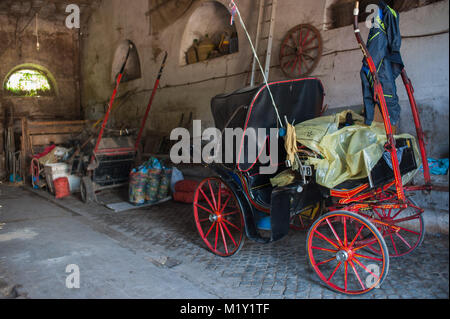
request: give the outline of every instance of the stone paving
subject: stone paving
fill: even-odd
[[[76,198],[64,203],[77,211],[87,213],[99,222],[142,244],[145,250],[155,251],[177,260],[182,263],[173,269],[189,274],[193,270],[200,271],[201,275],[196,277],[203,285],[213,287],[217,290],[223,288],[230,289],[233,298],[281,298],[296,299],[311,298],[318,299],[323,298],[340,299],[349,297],[334,292],[325,287],[311,268],[306,257],[306,233],[292,230],[287,238],[275,243],[265,245],[247,240],[239,253],[231,258],[223,258],[215,256],[207,250],[195,228],[191,205],[181,204],[170,202],[149,208],[120,213],[112,213],[102,206],[97,204],[84,205]],[[400,258],[391,258],[389,275],[381,287],[366,295],[350,298],[385,298],[449,299],[449,248],[447,236],[426,236],[423,245],[410,255]],[[109,200],[106,195],[103,199]]]

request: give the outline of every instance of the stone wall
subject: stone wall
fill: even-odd
[[[233,91],[246,85],[249,73],[252,56],[248,42],[241,26],[237,25],[240,49],[238,53],[191,65],[180,65],[183,35],[191,16],[205,1],[196,1],[186,14],[159,34],[151,35],[149,31],[148,0],[124,1],[112,0],[103,2],[90,20],[83,42],[82,72],[83,76],[82,90],[84,114],[87,118],[101,118],[113,88],[111,81],[111,64],[115,49],[122,40],[129,39],[136,44],[140,56],[143,75],[141,79],[126,83],[120,89],[119,96],[131,91],[128,97],[114,113],[114,118],[119,126],[138,127],[149,98],[164,50],[169,52],[169,59],[147,127],[167,134],[179,124],[182,113],[194,112],[194,119],[202,119],[205,125],[213,125],[210,109],[210,99],[217,94]],[[437,157],[448,156],[448,1],[444,0],[427,6],[401,13],[401,27],[404,38],[402,51],[408,72],[415,86],[416,94],[429,144],[430,155]],[[301,23],[311,23],[321,31],[324,44],[324,51],[320,63],[312,75],[322,79],[327,94],[325,102],[332,108],[362,106],[360,75],[362,55],[356,44],[351,26],[329,30],[327,23],[329,19],[329,6],[335,1],[329,0],[284,0],[279,2],[277,13],[271,75],[269,80],[277,80],[285,78],[278,66],[279,50],[283,38],[289,29]],[[257,1],[241,0],[238,4],[253,39],[256,33]],[[412,125],[406,94],[399,80],[399,92],[403,110],[402,131],[411,131]],[[368,30],[361,24],[362,36],[367,38]],[[228,7],[228,0],[219,0],[224,6]],[[209,20],[205,15],[195,23]]]
[[[38,120],[42,119],[63,120],[82,119],[80,108],[79,69],[79,50],[78,31],[66,29],[64,21],[53,21],[39,20],[39,39],[40,47],[37,51],[35,29],[35,19],[24,16],[20,17],[9,15],[0,14],[0,78],[1,82],[0,95],[0,137],[3,143],[3,124],[6,112],[13,110],[16,123],[16,133],[21,133],[20,121],[22,117]],[[16,97],[8,95],[4,90],[4,84],[11,70],[18,66],[25,64],[38,66],[48,71],[55,80],[56,88],[56,96],[48,97]],[[0,176],[3,169],[3,144],[1,143]]]

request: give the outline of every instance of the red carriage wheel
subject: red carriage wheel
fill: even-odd
[[[244,220],[242,211],[236,197],[228,185],[218,178],[208,178],[201,182],[195,193],[194,202],[194,215],[197,229],[201,237],[207,246],[213,253],[222,257],[229,257],[237,253],[243,247],[245,227]]]
[[[282,70],[287,77],[293,78],[297,78],[309,75],[316,67],[321,57],[323,48],[320,32],[313,26],[308,24],[301,24],[290,30],[282,42],[280,53],[280,65]]]
[[[385,238],[391,257],[401,257],[411,253],[417,249],[423,243],[425,232],[424,222],[423,220],[422,211],[414,201],[410,198],[407,198],[408,208],[404,209],[373,208],[370,212],[370,216],[367,212],[360,212],[361,215],[379,220],[390,226],[383,225],[374,223]],[[370,246],[367,247],[379,255],[380,252],[377,248]]]
[[[387,246],[380,232],[369,220],[355,213],[343,211],[337,211],[320,217],[312,226],[307,237],[307,253],[311,266],[323,282],[329,287],[336,291],[352,295],[358,295],[367,293],[380,286],[388,274],[389,266],[389,255]],[[362,249],[370,245],[379,249],[381,255],[373,254]]]

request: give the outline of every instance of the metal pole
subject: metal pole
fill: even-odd
[[[264,82],[269,93],[270,99],[271,97],[272,104],[277,117],[278,122],[281,128],[284,128],[284,124],[281,118],[277,107],[267,79],[260,61],[258,57],[250,36],[243,20],[239,9],[235,3],[234,0],[231,0],[231,2],[234,6],[236,10],[236,14],[238,15],[240,22],[244,30],[251,47],[253,53],[257,63],[263,76]]]
[[[261,27],[263,23],[264,4],[265,0],[259,0],[259,11],[257,29],[256,35],[255,48],[256,52],[258,52],[259,46],[260,45]],[[255,56],[253,56],[253,61],[252,66],[251,77],[250,86],[252,87],[256,86],[255,85],[256,65],[257,63]]]
[[[136,141],[135,148],[136,152],[138,150],[140,142],[142,138],[143,131],[145,127],[148,116],[151,109],[152,104],[161,79],[166,62],[168,55],[168,53],[166,52],[156,81],[149,101],[146,112],[144,116],[140,130]]]
[[[431,181],[430,168],[428,162],[428,158],[426,148],[425,136],[421,122],[417,105],[414,95],[414,91],[412,83],[407,74],[405,68],[401,74],[408,96],[410,103],[413,116],[415,124],[419,145],[421,155],[423,164],[424,175],[425,185],[431,185]]]
[[[268,40],[267,54],[266,56],[265,75],[266,79],[269,79],[270,68],[271,64],[272,49],[274,32],[275,28],[275,22],[276,14],[277,0],[272,0],[272,8],[271,13],[270,28]]]
[[[109,103],[108,109],[105,116],[95,147],[93,153],[91,161],[91,163],[94,162],[95,158],[95,154],[98,150],[101,141],[111,112],[114,101],[124,73],[126,65],[130,55],[131,50],[134,46],[130,43],[126,57],[118,76],[117,75],[116,84],[114,90]]]

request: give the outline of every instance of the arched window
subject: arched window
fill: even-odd
[[[51,96],[55,96],[55,90],[54,85],[45,71],[29,66],[22,66],[24,67],[19,67],[12,71],[7,78],[4,84],[4,90],[10,95],[15,96],[28,97]]]

